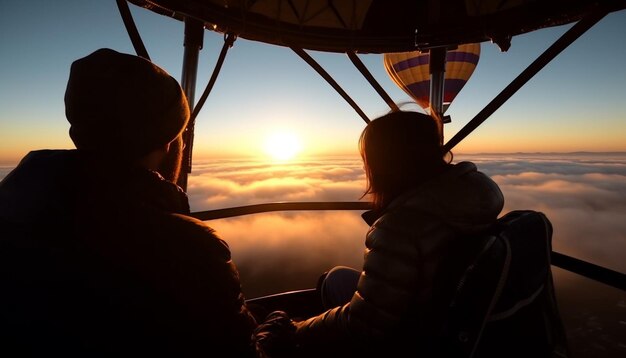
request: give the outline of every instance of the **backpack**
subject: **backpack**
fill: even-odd
[[[564,329],[557,306],[551,269],[552,235],[552,225],[543,213],[531,210],[517,210],[508,213],[497,220],[496,224],[481,238],[482,246],[461,276],[450,304],[442,348],[446,357],[565,357],[569,356]]]

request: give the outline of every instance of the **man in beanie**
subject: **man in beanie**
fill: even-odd
[[[257,324],[246,305],[241,291],[239,277],[228,247],[210,227],[190,216],[187,195],[174,183],[180,167],[180,151],[180,138],[189,118],[187,99],[177,81],[149,60],[107,49],[101,49],[72,63],[65,97],[66,113],[75,150],[42,150],[30,152],[0,184],[0,301],[1,353],[15,352],[19,355],[106,356],[208,356],[220,352],[221,356],[250,357],[264,356],[254,332]],[[174,169],[159,173],[163,166]],[[175,158],[167,164],[166,158]]]

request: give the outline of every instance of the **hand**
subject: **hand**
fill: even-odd
[[[295,324],[285,311],[272,311],[255,330],[255,335],[259,344],[265,352],[271,356],[287,356],[287,353],[295,349]]]

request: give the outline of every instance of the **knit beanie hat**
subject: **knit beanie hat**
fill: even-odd
[[[120,53],[110,49],[100,49],[85,57],[77,60],[71,65],[70,74],[65,94],[65,107],[66,117],[71,125],[69,135],[78,149],[136,157],[141,156],[174,140],[185,128],[189,119],[189,110],[186,97],[177,81],[164,70],[142,57]]]

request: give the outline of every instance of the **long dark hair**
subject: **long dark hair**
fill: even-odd
[[[367,182],[367,186],[364,195],[371,194],[375,209],[381,209],[385,207],[400,194],[419,185],[445,169],[452,159],[452,154],[443,152],[439,127],[435,119],[428,115],[422,113],[410,111],[395,111],[382,116],[370,122],[362,132],[359,141],[359,150],[363,161]]]

